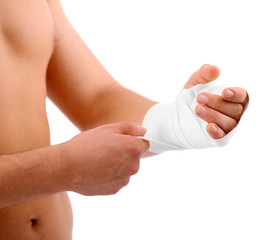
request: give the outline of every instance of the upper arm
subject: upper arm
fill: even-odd
[[[59,0],[48,0],[49,7],[51,11],[55,27],[57,42],[52,56],[50,60],[47,72],[47,89],[49,98],[59,107],[76,126],[82,129],[91,124],[93,116],[91,106],[94,106],[96,103],[108,90],[117,85],[117,83],[104,68],[99,62],[79,36],[75,31],[67,19],[64,13]]]

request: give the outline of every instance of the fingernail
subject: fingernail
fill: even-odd
[[[205,64],[201,67],[204,69],[205,69],[212,66],[213,65],[207,64]]]
[[[204,94],[200,94],[199,96],[198,94],[197,101],[198,102],[204,104],[206,104],[208,101],[208,97]]]
[[[207,111],[207,109],[203,106],[198,106],[197,111],[197,113],[201,116],[205,115]]]
[[[140,131],[141,132],[146,132],[146,128],[142,126],[138,126],[138,128]]]
[[[232,90],[227,89],[224,93],[224,97],[227,99],[229,99],[233,98],[235,94],[234,93]]]
[[[212,133],[217,133],[218,130],[216,126],[212,125],[214,126],[211,126],[210,131]]]

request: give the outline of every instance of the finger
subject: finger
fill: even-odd
[[[213,94],[206,92],[201,92],[197,97],[197,102],[201,104],[203,104],[211,108],[228,116],[235,119],[235,120],[239,120],[241,117],[243,113],[244,109],[243,105],[239,103],[235,103],[233,102],[227,101],[221,96],[214,94]]]
[[[198,104],[195,109],[196,115],[205,121],[209,123],[214,123],[218,125],[225,133],[229,133],[237,124],[237,121],[234,119],[206,106]]]
[[[226,134],[221,128],[214,123],[209,123],[207,126],[207,131],[212,138],[215,139],[219,139],[223,138]]]
[[[108,127],[112,128],[112,129],[114,132],[126,135],[137,136],[142,136],[146,133],[146,129],[145,128],[141,126],[137,126],[131,123],[127,122],[119,122],[121,123],[117,123],[108,125]]]
[[[136,141],[140,143],[138,143],[141,147],[141,153],[140,157],[141,157],[146,153],[148,152],[150,145],[149,141],[142,139],[136,138]]]
[[[144,155],[148,150],[150,146],[149,141],[140,138],[136,138],[139,136],[143,136],[146,132],[145,128],[141,126],[137,126],[131,123],[125,122],[121,122],[119,123],[105,125],[105,127],[110,129],[112,131],[119,134],[126,135],[128,135],[123,138],[123,144],[127,145],[127,146],[133,157],[137,157],[137,158]]]
[[[116,194],[123,188],[128,185],[130,181],[130,177],[128,177],[122,178],[121,176],[117,176],[119,177],[114,178],[111,183],[110,182],[106,188],[104,195],[107,195]]]
[[[240,103],[244,105],[245,106],[248,102],[249,99],[247,91],[245,89],[237,87],[229,87],[231,88],[226,88],[222,93],[223,98],[228,101],[236,103]]]
[[[144,155],[148,151],[150,146],[149,141],[134,136],[127,135],[123,137],[123,142],[120,143],[123,144],[127,152],[132,159],[138,159]]]
[[[218,67],[213,65],[205,64],[199,70],[192,74],[190,78],[186,84],[185,84],[184,88],[188,89],[198,84],[205,84],[210,82],[216,79],[220,75],[220,71]]]

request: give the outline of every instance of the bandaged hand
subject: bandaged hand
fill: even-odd
[[[227,88],[209,83],[217,78],[220,73],[218,67],[209,65],[204,65],[190,77],[189,81],[185,84],[184,88],[178,95],[174,101],[170,103],[162,103],[154,105],[147,113],[143,122],[143,126],[147,128],[147,132],[144,138],[150,141],[150,152],[155,153],[160,153],[165,151],[186,149],[193,148],[204,148],[222,146],[228,143],[235,131],[239,121],[248,103],[248,94],[244,89],[236,87],[231,87]]]

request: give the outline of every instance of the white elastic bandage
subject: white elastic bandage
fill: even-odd
[[[208,92],[220,95],[225,87],[223,86],[218,86],[211,84],[200,84],[188,89],[183,89],[178,95],[174,102],[168,103],[159,103],[150,108],[148,112],[147,112],[143,121],[143,126],[148,130],[143,138],[150,141],[150,147],[149,151],[153,153],[160,153],[171,150],[178,150],[194,148],[206,148],[223,146],[228,143],[236,130],[236,127],[228,134],[224,137],[218,140],[211,138],[206,129],[207,123],[196,115],[195,108],[197,104],[196,97],[201,92]]]

